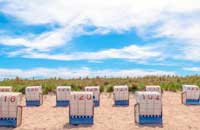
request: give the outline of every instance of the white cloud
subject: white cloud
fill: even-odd
[[[93,60],[112,59],[126,59],[135,61],[138,60],[137,62],[143,62],[148,60],[152,58],[160,57],[161,55],[155,48],[147,46],[140,46],[132,45],[119,49],[110,49],[94,52],[77,52],[66,54],[56,54],[40,53],[40,52],[38,53],[28,49],[25,49],[9,53],[10,56],[22,55],[22,57],[29,58],[38,58],[44,59],[63,60]]]
[[[73,26],[73,25],[69,25],[62,28],[56,29],[52,31],[43,33],[39,35],[33,36],[34,35],[22,37],[16,37],[6,36],[4,35],[0,36],[0,44],[3,44],[9,46],[20,46],[31,49],[36,49],[42,51],[48,51],[56,47],[62,46],[63,45],[69,41],[70,41],[72,37],[81,31],[80,28],[76,27]]]
[[[8,14],[15,16],[24,21],[28,24],[39,24],[52,23],[56,22],[63,25],[70,22],[71,18],[78,16],[82,16],[78,18],[81,20],[83,19],[88,20],[96,26],[114,28],[126,28],[131,25],[133,21],[137,21],[137,19],[133,18],[134,14],[142,14],[139,16],[149,17],[141,12],[149,11],[155,8],[155,10],[162,8],[165,2],[158,1],[145,3],[144,5],[144,1],[140,2],[134,1],[121,0],[117,2],[113,0],[109,1],[91,0],[87,0],[83,1],[79,0],[70,1],[64,0],[53,1],[53,0],[44,1],[40,0],[34,1],[23,1],[17,0],[13,1],[7,2],[8,4],[2,8],[2,11]],[[154,11],[152,15],[156,12]]]
[[[75,0],[71,1],[67,0],[58,0],[56,1],[52,0],[42,1],[44,0],[24,1],[19,0],[11,1],[13,0],[8,0],[6,5],[1,10],[6,13],[15,16],[29,24],[37,24],[52,23],[56,22],[64,25],[70,22],[72,18],[79,16],[80,21],[84,20],[88,20],[96,26],[105,27],[116,29],[122,29],[120,28],[126,29],[127,27],[134,26],[138,24],[140,25],[145,23],[146,24],[157,19],[162,11],[182,13],[195,11],[199,9],[199,0],[193,0],[189,1],[185,0],[175,0],[177,1],[169,0],[163,1],[159,0],[149,1],[143,0],[137,1],[139,0],[120,0],[117,2],[114,0],[105,1],[99,0]]]
[[[194,16],[188,17],[186,16],[182,16],[181,18],[175,18],[174,20],[174,17],[168,18],[170,17],[165,18],[165,23],[156,30],[155,30],[158,35],[161,36],[166,36],[172,38],[177,38],[185,40],[198,41],[200,41],[199,32],[200,34],[200,27],[199,20],[200,22],[200,17],[199,15],[195,15],[195,18]]]
[[[63,46],[71,40],[75,35],[90,34],[81,29],[86,25],[91,25],[97,27],[95,33],[105,34],[114,31],[120,33],[135,28],[142,38],[147,34],[154,32],[157,37],[165,37],[178,40],[179,47],[175,49],[179,51],[175,54],[169,54],[169,57],[173,57],[196,61],[200,61],[200,55],[198,51],[200,48],[199,42],[200,42],[199,36],[200,24],[199,20],[200,2],[199,0],[164,0],[155,0],[151,1],[143,0],[117,0],[119,1],[113,0],[106,1],[100,0],[75,0],[71,1],[67,0],[45,0],[47,1],[39,0],[28,1],[14,0],[16,1],[8,0],[3,5],[0,11],[15,17],[27,24],[48,24],[55,23],[61,26],[59,28],[54,30],[40,35],[21,37],[4,36],[0,37],[0,44],[15,46],[24,46],[29,50],[36,49],[42,51],[49,51],[57,47]],[[141,57],[149,55],[152,56],[149,52],[142,51],[143,55],[139,52],[135,55],[131,54],[134,52],[127,51],[123,48],[118,50],[113,49],[102,51],[98,51],[97,53],[90,53],[84,52],[82,56],[92,60],[99,59],[104,59],[105,57],[118,58],[118,57],[128,59],[137,59]],[[48,53],[32,53],[31,57],[58,59],[74,59],[73,55],[69,55],[61,54],[51,55]],[[156,28],[151,28],[151,26],[158,24]],[[24,55],[24,57],[28,57],[31,55]],[[80,58],[74,57],[78,59],[84,59],[80,57]],[[172,50],[175,48],[168,47]],[[166,54],[162,52],[164,56]],[[130,54],[124,54],[126,53],[132,53]],[[141,54],[141,56],[137,55]]]
[[[200,67],[187,67],[183,68],[183,70],[196,72],[200,72]]]
[[[106,76],[107,77],[128,77],[126,76],[133,77],[140,77],[152,75],[158,76],[165,75],[175,75],[175,73],[173,72],[169,72],[157,70],[142,70],[138,69],[120,70],[92,70],[86,67],[84,67],[77,70],[78,69],[62,68],[56,68],[52,69],[48,68],[37,68],[28,70],[14,69],[6,69],[0,68],[0,76],[2,81],[5,78],[14,78],[17,76],[19,76],[21,78],[33,78],[31,77],[40,78],[48,78],[53,77],[68,78],[66,79],[70,78],[89,77],[94,77],[98,76],[102,77]]]
[[[193,43],[191,42],[189,43],[183,47],[183,55],[178,56],[183,59],[185,59],[191,61],[199,62],[200,60],[200,52],[199,54],[200,46],[200,42],[195,42]]]
[[[179,45],[177,46],[175,47],[177,48],[173,48],[174,46],[172,42],[171,45],[173,50],[177,49],[177,54],[175,55],[171,55],[171,56],[176,58],[189,60],[194,61],[200,61],[200,55],[199,51],[200,47],[200,36],[199,38],[200,30],[200,15],[193,13],[195,14],[191,14],[191,16],[179,16],[180,18],[168,17],[164,18],[166,19],[164,23],[156,29],[154,30],[156,34],[156,37],[165,37],[177,40],[177,39],[179,40],[175,43]]]

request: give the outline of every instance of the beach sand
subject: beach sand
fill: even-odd
[[[149,126],[143,126],[135,124],[134,117],[134,110],[135,98],[133,94],[130,95],[130,105],[127,107],[117,107],[113,106],[113,101],[112,94],[106,93],[101,94],[101,103],[100,107],[96,107],[95,110],[94,121],[94,125],[81,125],[75,126],[69,125],[69,111],[68,107],[55,107],[55,102],[56,98],[55,95],[44,95],[44,104],[39,107],[23,107],[23,117],[21,126],[14,128],[5,128],[1,127],[0,130],[13,130],[11,129],[18,130],[60,130],[64,129],[77,130],[200,130],[200,106],[191,105],[193,106],[188,106],[181,104],[181,99],[180,92],[176,93],[170,92],[164,92],[163,97],[163,126],[157,126],[153,125]],[[23,101],[24,104],[24,98]]]

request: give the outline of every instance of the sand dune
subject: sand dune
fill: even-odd
[[[113,100],[111,94],[105,93],[101,94],[101,103],[100,107],[95,108],[95,116],[94,125],[86,125],[72,126],[67,123],[69,122],[68,115],[68,107],[55,107],[55,99],[56,99],[55,95],[44,95],[44,104],[39,107],[23,107],[23,116],[22,125],[17,128],[0,128],[0,130],[13,130],[11,129],[18,130],[60,130],[64,129],[79,130],[200,130],[200,106],[186,106],[181,104],[180,97],[180,93],[164,92],[163,99],[163,127],[157,126],[142,126],[135,124],[134,119],[134,109],[135,99],[133,94],[130,95],[130,103],[129,107],[115,107],[111,104],[113,104]]]

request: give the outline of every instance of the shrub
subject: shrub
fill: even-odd
[[[129,91],[134,92],[137,90],[138,90],[138,85],[137,84],[133,84],[129,87]]]
[[[72,91],[81,91],[82,89],[82,87],[77,85],[72,84],[71,87],[72,87]]]
[[[167,90],[169,91],[176,92],[177,90],[181,90],[182,88],[182,84],[180,83],[169,83],[167,86]]]
[[[167,91],[168,89],[168,85],[163,83],[161,84],[160,85],[161,89]]]
[[[200,82],[197,82],[196,85],[200,87]]]
[[[55,90],[56,86],[55,84],[50,83],[46,83],[42,85],[43,92],[44,94],[48,94],[48,92],[51,92]]]
[[[14,86],[13,87],[13,91],[17,92],[21,92],[21,93],[25,94],[25,86],[20,85],[16,85]]]
[[[100,86],[100,92],[104,92],[104,86]]]
[[[106,92],[113,92],[113,86],[110,86],[110,85],[106,87]]]
[[[139,83],[139,87],[140,85],[139,90],[145,90],[145,84],[143,83]]]
[[[108,83],[110,82],[105,81],[104,84],[105,86],[110,84]]]

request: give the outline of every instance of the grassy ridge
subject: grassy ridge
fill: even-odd
[[[72,90],[78,91],[82,90],[85,86],[93,85],[97,85],[101,86],[101,91],[113,92],[112,86],[117,85],[123,85],[125,84],[129,86],[129,90],[131,91],[142,90],[144,89],[145,85],[160,85],[163,90],[174,91],[176,91],[181,90],[182,84],[194,84],[200,86],[200,77],[199,75],[195,75],[193,76],[180,77],[178,76],[163,76],[159,77],[157,76],[149,76],[137,78],[128,78],[130,77],[124,78],[98,78],[100,77],[92,78],[66,79],[54,78],[42,80],[24,80],[17,77],[13,80],[5,80],[0,82],[0,86],[13,86],[14,91],[16,91],[24,93],[26,85],[27,86],[32,86],[41,85],[45,94],[49,92],[55,92],[55,90],[56,86],[63,85],[67,85],[72,86]]]

